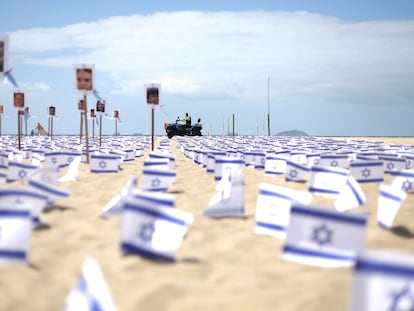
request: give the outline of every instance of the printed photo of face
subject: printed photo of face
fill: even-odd
[[[77,68],[76,71],[76,81],[77,89],[80,90],[85,90],[89,91],[93,89],[93,82],[92,69],[90,68]]]
[[[3,114],[4,112],[4,106],[2,105],[0,105],[0,114]]]
[[[18,93],[14,93],[14,107],[17,108],[24,108],[24,93],[20,92],[16,92]]]
[[[119,118],[119,111],[117,110],[115,110],[113,116],[113,118]]]
[[[147,88],[147,103],[150,104],[159,104],[159,92],[158,88]]]
[[[98,100],[96,107],[96,111],[99,112],[104,113],[105,111],[105,103],[103,103],[99,101]]]
[[[83,111],[85,110],[85,104],[84,100],[79,100],[78,105],[78,110]]]
[[[55,116],[56,108],[54,106],[50,106],[49,109],[49,116]]]
[[[90,111],[90,115],[92,118],[96,117],[95,113],[95,109],[91,109]]]

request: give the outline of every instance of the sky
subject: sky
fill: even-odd
[[[114,109],[119,111],[120,122],[104,117],[102,121],[102,135],[113,135],[116,127],[121,135],[151,134],[151,108],[145,102],[145,85],[151,83],[161,84],[160,106],[154,110],[154,126],[156,135],[164,135],[164,123],[171,122],[189,112],[194,121],[201,117],[204,135],[222,135],[232,131],[233,115],[235,132],[240,135],[267,135],[267,115],[270,114],[270,131],[272,135],[288,130],[300,130],[312,136],[414,136],[414,0],[323,0],[187,1],[164,0],[150,1],[125,0],[107,1],[14,0],[1,3],[0,35],[9,35],[9,64],[20,91],[24,91],[30,114],[27,124],[28,133],[39,122],[48,128],[48,106],[57,107],[52,129],[55,135],[80,134],[80,114],[77,108],[78,100],[84,96],[76,92],[74,84],[74,64],[93,64],[95,69],[95,88],[106,103],[106,112],[112,117]],[[0,103],[4,106],[1,127],[2,134],[17,134],[17,115],[12,102],[14,87],[6,83],[0,83]],[[88,110],[96,106],[96,97],[88,93],[87,100]],[[99,126],[89,121],[89,132],[99,135]]]

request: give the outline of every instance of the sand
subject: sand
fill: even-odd
[[[254,233],[256,200],[258,193],[258,185],[263,182],[307,191],[308,183],[284,182],[284,176],[266,176],[263,171],[245,167],[242,174],[245,180],[245,218],[214,219],[203,217],[203,212],[214,193],[215,182],[213,176],[207,174],[205,169],[194,164],[175,147],[175,140],[170,140],[171,152],[176,158],[177,179],[168,192],[176,195],[176,207],[192,213],[195,217],[187,236],[177,253],[177,261],[173,263],[157,262],[134,255],[122,256],[120,250],[120,217],[101,219],[99,214],[107,202],[119,192],[131,176],[141,176],[143,163],[149,150],[141,157],[132,162],[124,163],[119,173],[93,174],[89,172],[89,164],[80,163],[79,181],[59,184],[61,188],[70,191],[71,195],[59,202],[40,216],[46,227],[32,232],[27,265],[0,265],[0,310],[62,310],[71,289],[76,286],[83,261],[90,255],[98,261],[118,309],[124,311],[149,310],[348,310],[352,283],[352,268],[337,268],[333,269],[306,266],[281,259],[282,240]],[[376,211],[380,183],[361,184],[368,203],[357,210],[371,213],[367,233],[366,248],[394,249],[414,253],[414,208],[414,197],[408,194],[394,222],[398,230],[386,231],[377,226]],[[397,144],[414,144],[414,138],[359,138],[363,140],[380,141]],[[331,199],[315,198],[313,203],[330,206]],[[389,182],[388,175],[383,183]]]

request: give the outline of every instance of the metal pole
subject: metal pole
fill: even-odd
[[[154,148],[154,108],[153,106],[151,110],[152,114],[152,127],[151,131],[152,143],[151,149],[153,152]]]
[[[85,93],[84,96],[85,108],[84,115],[85,131],[86,155],[86,163],[90,164],[89,163],[89,145],[88,130],[87,113],[88,110],[87,105],[87,97]]]
[[[102,112],[100,115],[100,123],[99,121],[100,125],[100,146],[102,146]]]
[[[235,136],[235,115],[233,112],[233,124],[232,135]]]
[[[270,136],[271,135],[270,130],[270,77],[268,77],[268,113],[267,117],[268,121],[268,136]]]
[[[18,148],[20,151],[21,147],[21,127],[20,123],[21,123],[20,111],[17,111],[18,119]]]

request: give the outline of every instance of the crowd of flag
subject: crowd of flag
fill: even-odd
[[[14,136],[0,136],[0,183],[7,184],[19,183],[26,186],[0,188],[0,264],[28,263],[30,231],[43,225],[41,217],[43,211],[71,194],[58,186],[65,182],[79,182],[79,163],[89,163],[89,174],[116,174],[123,166],[145,156],[141,176],[133,176],[125,182],[124,188],[103,207],[99,217],[121,217],[120,252],[173,263],[195,216],[176,207],[174,194],[168,192],[177,177],[175,158],[171,152],[172,147],[177,148],[193,165],[203,168],[216,182],[215,193],[203,212],[203,217],[216,218],[230,217],[236,220],[245,216],[243,171],[249,169],[259,170],[268,176],[284,176],[285,186],[260,182],[256,202],[254,231],[258,236],[265,235],[282,240],[281,259],[324,268],[354,267],[350,310],[410,310],[414,308],[414,254],[366,249],[365,240],[369,218],[374,216],[381,230],[392,230],[395,217],[407,195],[414,194],[414,147],[409,145],[393,145],[355,140],[343,140],[309,137],[258,136],[232,137],[221,136],[160,138],[159,146],[150,151],[150,137],[138,136],[105,137],[103,143],[91,143],[87,152],[78,137],[24,137],[23,147],[18,150]],[[86,258],[82,269],[79,283],[68,295],[66,310],[117,310],[96,259]],[[357,209],[367,203],[360,183],[377,183],[379,190],[376,216]],[[333,206],[319,206],[311,203],[316,195],[333,199]],[[292,189],[290,183],[301,183],[307,186],[307,191]],[[389,184],[384,182],[387,173]]]

